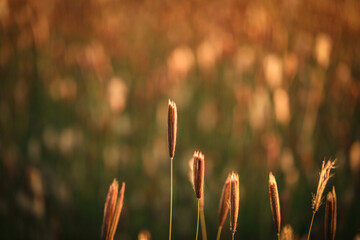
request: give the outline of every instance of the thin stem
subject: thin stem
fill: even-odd
[[[172,210],[173,194],[173,158],[170,158],[171,164],[171,179],[170,196],[170,216],[169,233],[169,240],[171,240],[172,226]]]
[[[198,198],[197,200],[198,204],[197,217],[197,221],[196,236],[196,240],[198,239],[198,235],[199,221],[199,204],[200,202]]]
[[[308,240],[310,239],[310,235],[311,231],[314,218],[316,212],[314,210],[312,217],[310,226],[308,234],[307,239]]]
[[[216,240],[220,240],[221,230],[222,232],[222,226],[219,226],[217,234],[217,236]]]
[[[235,233],[232,233],[232,240],[234,240],[234,237]]]
[[[280,237],[280,233],[277,233],[277,236],[278,240],[282,239]]]
[[[203,240],[207,240],[206,224],[205,223],[204,209],[202,207],[200,210],[200,218],[201,224],[202,234],[202,238]]]

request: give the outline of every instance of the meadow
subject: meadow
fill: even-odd
[[[172,239],[195,239],[198,205],[196,191],[203,192],[203,210],[208,239],[216,239],[219,225],[219,206],[223,187],[230,172],[238,173],[239,203],[235,239],[276,239],[277,229],[274,224],[269,195],[269,172],[276,178],[281,214],[281,230],[286,225],[291,225],[296,239],[306,239],[313,214],[313,198],[316,194],[323,162],[336,160],[313,222],[310,239],[324,239],[327,195],[335,188],[337,212],[336,239],[360,239],[360,3],[356,0],[334,1],[329,0],[219,1],[193,0],[189,1],[145,0],[126,1],[112,0],[0,0],[0,239],[100,239],[107,195],[114,178],[119,181],[119,192],[123,181],[126,185],[122,209],[114,239],[137,239],[140,232],[154,239],[168,239],[169,229],[171,166],[173,161]],[[205,155],[204,185],[194,192],[189,172],[189,161],[193,160],[195,150]],[[168,129],[169,98],[177,104],[176,149],[172,160],[169,152]],[[229,216],[225,220],[220,239],[232,239]],[[199,224],[199,239],[204,239]]]

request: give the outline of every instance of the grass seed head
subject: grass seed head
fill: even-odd
[[[221,196],[220,200],[219,209],[219,227],[222,227],[226,219],[230,205],[230,175],[231,177],[230,173],[227,178],[223,187]]]
[[[236,232],[237,223],[239,207],[239,175],[233,172],[230,177],[230,228],[233,234]]]
[[[125,183],[122,183],[122,188],[121,186],[119,197],[118,196],[118,182],[115,178],[110,186],[105,204],[104,208],[104,212],[102,230],[101,239],[104,240],[111,240],[114,238],[122,208],[123,204],[124,195],[125,189]]]
[[[204,156],[201,152],[197,151],[195,151],[193,157],[193,184],[196,196],[199,200],[203,196],[204,182],[204,177],[205,163]]]
[[[317,191],[315,196],[313,195],[312,205],[313,211],[313,212],[317,212],[319,207],[320,207],[322,200],[322,196],[328,180],[333,176],[330,174],[331,170],[335,168],[335,164],[336,160],[333,161],[329,160],[325,165],[325,161],[323,161],[322,165],[322,169],[320,173],[320,176],[318,184]]]
[[[278,190],[276,180],[272,173],[270,171],[269,176],[269,188],[270,202],[272,214],[276,230],[278,234],[280,233],[281,221],[280,206]]]
[[[333,187],[331,192],[328,193],[326,198],[325,217],[325,239],[328,240],[334,240],[336,231],[337,215],[337,202],[336,197],[335,188]]]
[[[173,158],[175,153],[176,142],[177,130],[177,108],[175,102],[169,100],[168,107],[168,145],[170,158]]]

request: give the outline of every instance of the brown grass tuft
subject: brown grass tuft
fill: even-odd
[[[103,240],[112,240],[114,237],[117,228],[118,222],[121,212],[123,206],[123,202],[125,189],[125,183],[122,183],[122,188],[121,186],[119,197],[118,196],[118,182],[115,178],[110,186],[104,208],[104,213],[101,238]]]
[[[321,205],[323,192],[329,179],[333,176],[331,174],[330,176],[331,169],[334,169],[335,167],[335,162],[336,160],[333,161],[329,160],[325,165],[325,161],[323,161],[322,165],[322,169],[320,173],[320,176],[316,194],[313,198],[312,204],[313,212],[317,212],[317,211],[320,206]]]
[[[336,198],[335,187],[333,187],[331,192],[328,193],[326,198],[325,217],[325,239],[328,240],[334,240],[336,231],[337,215],[337,202]]]
[[[233,172],[232,173],[230,177],[230,228],[233,234],[236,232],[237,223],[239,207],[239,175]]]
[[[176,142],[177,130],[177,108],[175,102],[169,100],[168,107],[168,145],[170,158],[173,158],[175,153]]]
[[[230,173],[227,178],[223,187],[221,196],[220,200],[219,211],[219,227],[222,227],[226,219],[226,217],[228,213],[230,202]]]
[[[195,151],[193,157],[193,185],[195,192],[197,198],[199,199],[203,196],[204,182],[204,177],[205,163],[204,156],[201,152],[197,151]]]
[[[272,173],[270,171],[269,176],[269,189],[270,201],[271,209],[275,226],[278,235],[280,232],[281,225],[281,221],[280,206],[279,197],[276,180]]]

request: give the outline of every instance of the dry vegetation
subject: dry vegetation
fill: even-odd
[[[227,0],[223,1],[181,1],[55,0],[0,0],[0,225],[1,239],[100,239],[104,204],[109,185],[114,178],[127,182],[124,203],[114,239],[150,239],[164,239],[168,238],[169,206],[173,205],[172,239],[191,239],[195,237],[196,223],[196,202],[187,178],[189,170],[188,163],[195,149],[200,149],[206,156],[203,197],[199,199],[200,239],[206,231],[210,239],[221,233],[221,239],[231,239],[230,221],[217,213],[226,214],[231,203],[223,200],[219,207],[221,189],[228,174],[233,171],[238,172],[239,206],[235,239],[274,239],[279,229],[273,227],[268,185],[268,172],[276,176],[282,224],[280,239],[304,238],[308,235],[311,216],[315,215],[311,231],[311,239],[333,238],[336,232],[336,239],[353,239],[359,235],[360,168],[360,4],[358,0],[332,1],[328,0],[250,1]],[[336,174],[326,182],[331,174],[324,176],[325,181],[316,189],[319,180],[317,173],[324,159],[336,158]],[[178,127],[167,133],[169,98],[175,100],[179,119],[171,114]],[[311,212],[311,193],[316,192]],[[325,196],[335,186],[336,194]],[[224,188],[223,198],[232,192]],[[169,157],[174,167],[171,175]],[[337,209],[337,221],[332,218]]]

